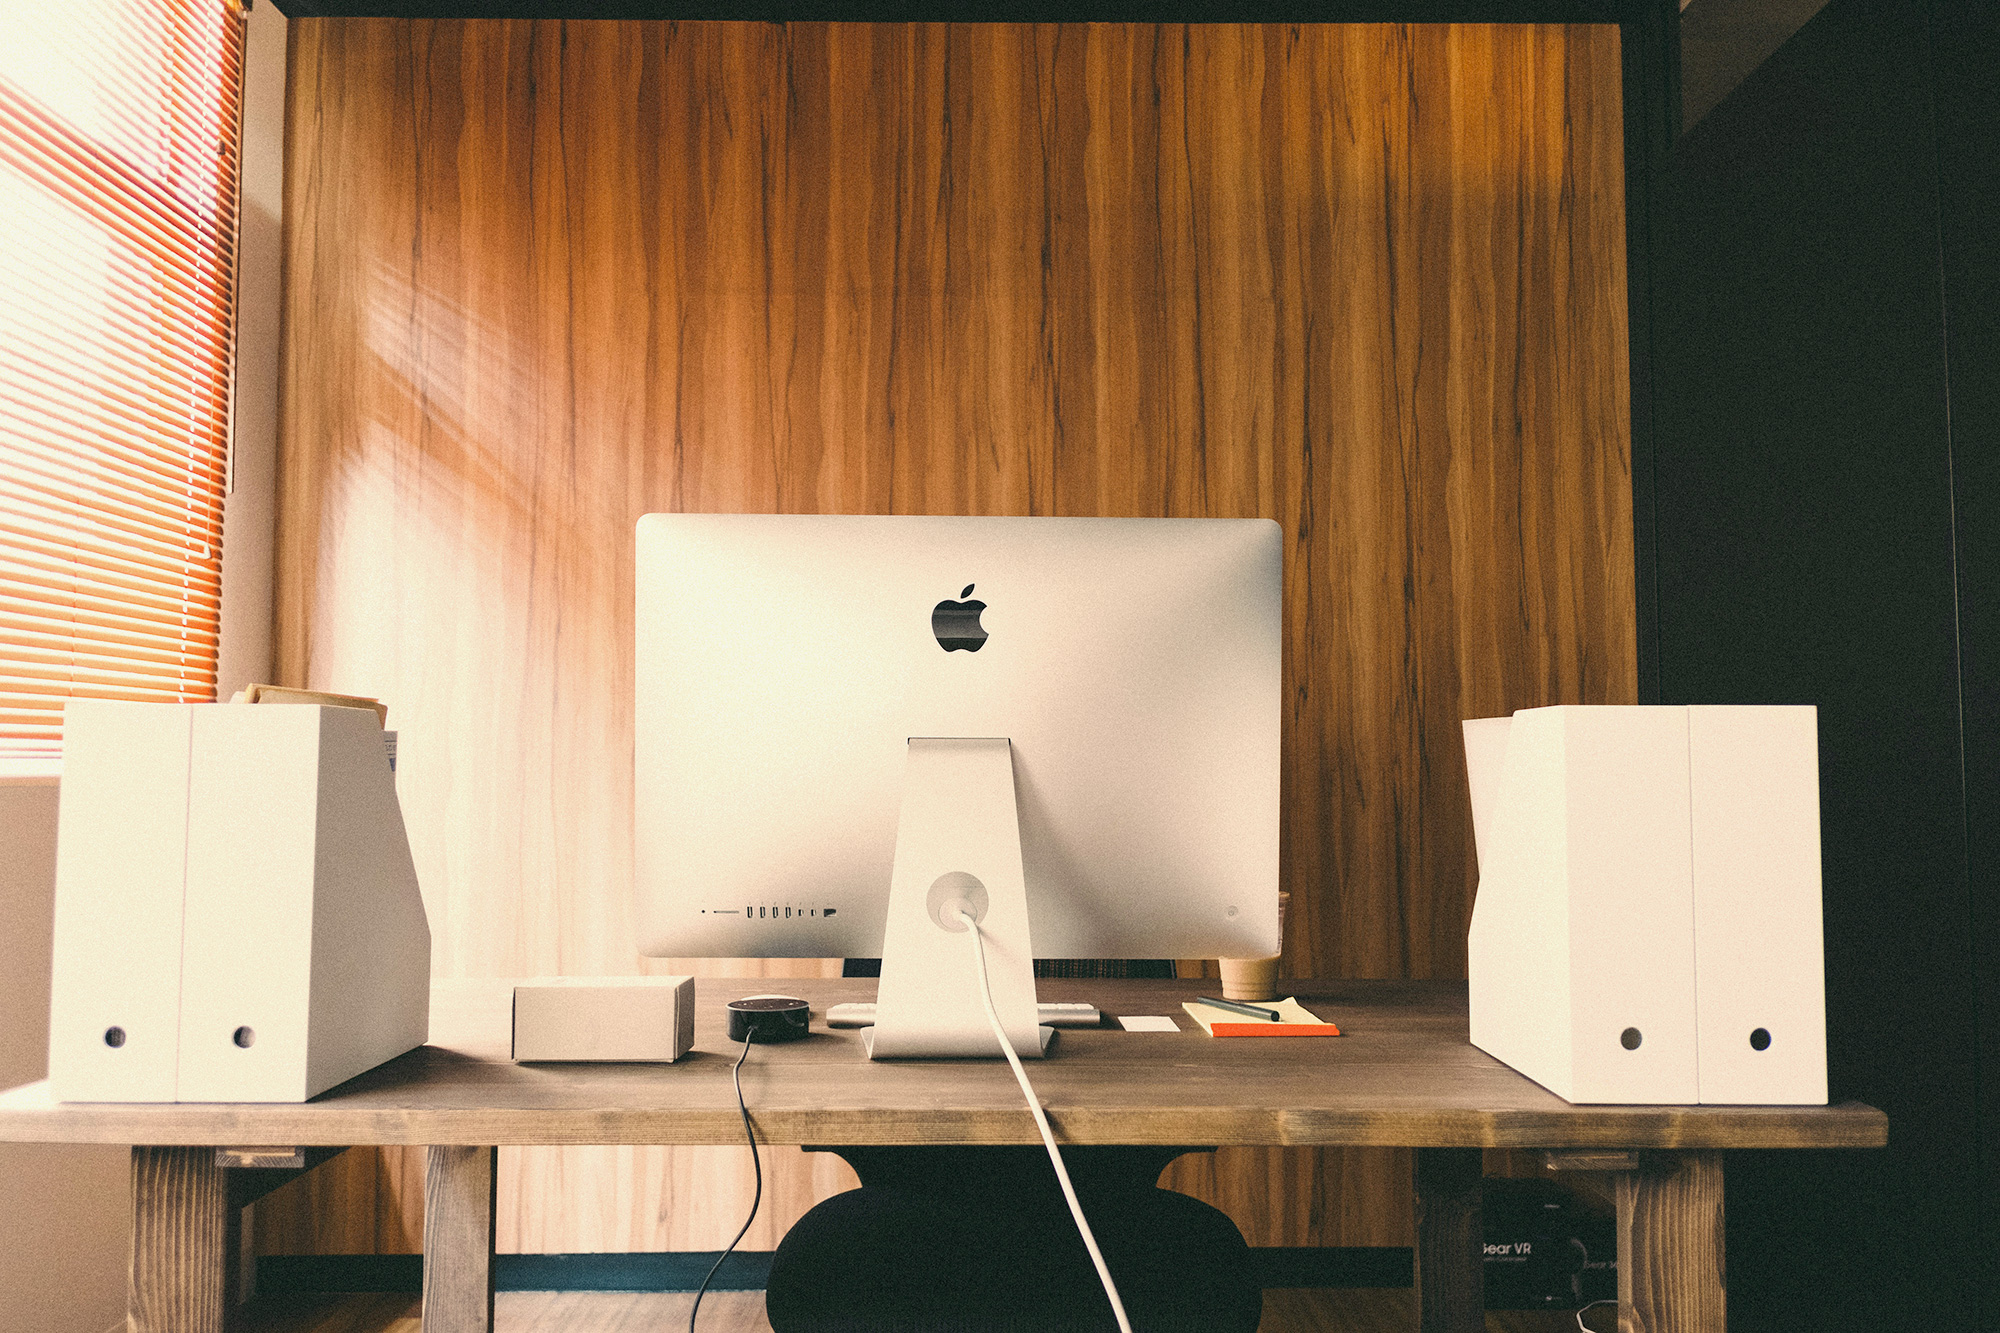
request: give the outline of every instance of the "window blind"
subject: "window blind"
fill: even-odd
[[[0,755],[59,755],[62,707],[72,695],[161,702],[213,698],[220,613],[220,542],[230,420],[243,15],[224,0],[94,0],[0,5],[0,397]]]

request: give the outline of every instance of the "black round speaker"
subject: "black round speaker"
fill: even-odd
[[[810,1009],[806,1002],[795,997],[776,995],[758,995],[730,1001],[727,1006],[729,1017],[729,1036],[732,1041],[779,1042],[801,1038],[809,1034]]]

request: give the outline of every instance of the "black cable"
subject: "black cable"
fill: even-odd
[[[743,1044],[743,1051],[732,1070],[732,1079],[752,1156],[755,1173],[756,1187],[751,1210],[742,1227],[711,1267],[697,1291],[691,1312],[688,1327],[689,1333],[695,1333],[695,1322],[701,1301],[715,1274],[749,1229],[756,1215],[761,1202],[762,1185],[761,1166],[753,1129],[740,1086],[740,1070],[747,1057],[751,1044],[751,1035],[746,1033]]]

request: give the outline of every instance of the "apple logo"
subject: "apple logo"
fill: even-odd
[[[978,622],[987,604],[977,600],[947,601],[936,604],[932,616],[932,631],[945,652],[961,650],[976,652],[987,642],[988,633]],[[960,598],[968,598],[976,585],[968,584],[961,593]]]

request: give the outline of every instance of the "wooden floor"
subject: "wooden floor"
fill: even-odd
[[[523,1292],[497,1295],[495,1333],[675,1333],[685,1327],[691,1296],[679,1293]],[[1370,1290],[1267,1290],[1259,1333],[1404,1333],[1415,1328],[1414,1294],[1408,1289]],[[421,1333],[416,1297],[376,1296],[264,1298],[248,1309],[244,1333]],[[711,1293],[703,1299],[698,1333],[769,1333],[761,1291]],[[1574,1333],[1578,1326],[1574,1312],[1489,1312],[1487,1333]],[[1586,1327],[1606,1333],[1615,1327],[1615,1308],[1606,1304],[1587,1313]]]

